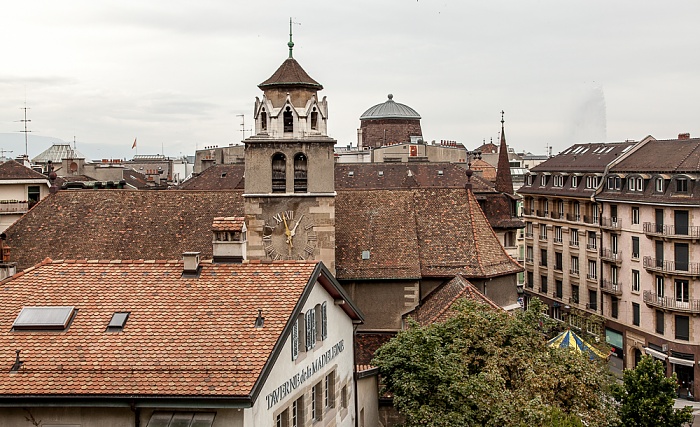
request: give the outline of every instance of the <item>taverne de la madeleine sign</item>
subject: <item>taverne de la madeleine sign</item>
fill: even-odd
[[[333,347],[322,354],[314,361],[292,377],[266,396],[268,409],[272,408],[276,404],[290,393],[300,386],[308,379],[323,368],[326,364],[330,362],[344,350],[344,340],[340,340],[337,344],[333,345]]]

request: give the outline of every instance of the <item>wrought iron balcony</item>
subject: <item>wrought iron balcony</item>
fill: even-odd
[[[686,276],[700,277],[700,263],[687,261],[681,262],[677,262],[670,260],[659,259],[646,256],[643,260],[643,264],[644,268],[650,271]]]
[[[569,242],[569,246],[574,247],[579,247],[579,241],[577,240],[573,241],[575,240],[570,240]]]
[[[615,252],[611,249],[607,248],[603,248],[601,251],[601,259],[604,261],[610,262],[618,264],[622,262],[621,252]]]
[[[556,212],[551,212],[551,218],[554,219],[562,219],[563,215],[562,213]]]
[[[587,280],[592,281],[597,281],[597,274],[588,273],[586,276]]]
[[[525,263],[529,264],[533,264],[534,262],[534,261],[533,257],[526,257],[525,259]]]
[[[682,226],[658,224],[650,222],[645,222],[643,225],[643,230],[646,235],[651,236],[658,236],[676,239],[700,239],[700,226]]]
[[[597,248],[597,243],[593,243],[589,242],[586,246],[588,250],[596,250]]]
[[[622,288],[619,282],[614,282],[603,278],[601,286],[601,290],[606,293],[618,296],[622,295]]]
[[[591,216],[585,215],[584,216],[584,223],[591,224],[597,224],[597,220]]]
[[[616,230],[618,230],[622,227],[618,218],[601,217],[601,228]]]
[[[700,300],[696,299],[689,299],[684,301],[680,301],[671,296],[660,296],[650,291],[644,291],[643,296],[643,300],[648,306],[661,308],[681,312],[700,314]]]
[[[577,276],[579,276],[579,269],[570,269],[570,275]]]
[[[566,220],[572,222],[579,222],[581,219],[581,215],[579,214],[573,214],[567,213],[566,216]]]
[[[523,208],[523,215],[531,216],[534,215],[534,212],[532,208]]]

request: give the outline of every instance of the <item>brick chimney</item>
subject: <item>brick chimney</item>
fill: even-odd
[[[689,140],[690,138],[690,133],[681,133],[679,134],[678,135],[678,139],[681,140]]]
[[[218,263],[240,263],[247,258],[247,230],[244,217],[216,217],[213,221],[212,229],[213,233],[213,262]]]

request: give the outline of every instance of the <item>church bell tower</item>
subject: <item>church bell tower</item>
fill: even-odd
[[[322,261],[333,272],[335,268],[335,231],[334,140],[327,136],[328,108],[326,98],[318,100],[318,92],[324,87],[309,76],[293,56],[292,23],[290,19],[289,56],[270,78],[257,86],[263,91],[262,99],[256,97],[254,109],[255,134],[243,141],[245,145],[245,186],[244,197],[246,220],[248,227],[248,258],[266,260],[305,259]]]

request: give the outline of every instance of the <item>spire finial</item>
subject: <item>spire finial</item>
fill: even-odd
[[[504,124],[504,112],[502,109],[501,114],[502,118],[501,119],[502,127]]]
[[[288,46],[289,48],[289,58],[293,58],[293,54],[292,53],[294,45],[293,41],[292,40],[292,18],[290,17],[289,25],[290,29]]]

